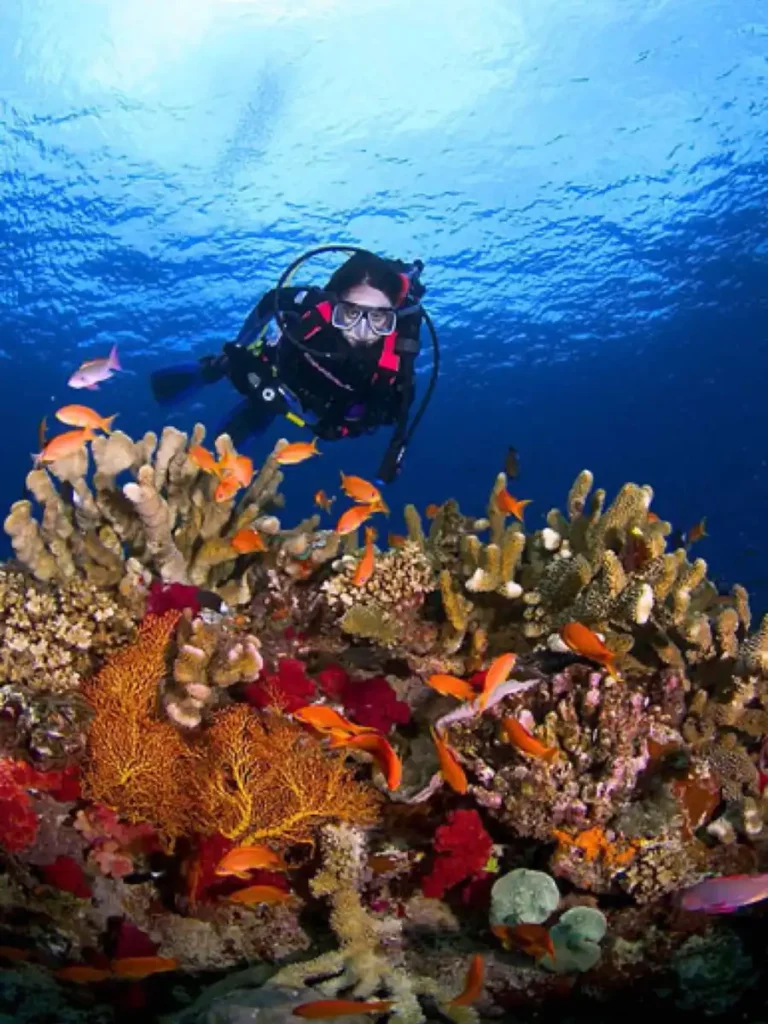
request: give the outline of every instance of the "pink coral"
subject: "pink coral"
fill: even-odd
[[[461,882],[481,874],[490,857],[492,849],[492,840],[485,829],[479,814],[474,809],[450,811],[446,824],[439,827],[436,831],[433,849],[437,855],[430,873],[422,879],[422,892],[427,897],[442,898],[446,891]]]
[[[157,836],[152,826],[145,823],[131,824],[121,822],[114,811],[100,804],[94,804],[76,814],[74,825],[90,845],[89,861],[97,865],[102,874],[120,878],[134,871],[133,859],[136,855],[150,853],[158,848]]]

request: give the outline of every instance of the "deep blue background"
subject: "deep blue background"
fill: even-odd
[[[533,499],[527,522],[536,527],[585,465],[611,496],[625,479],[654,486],[657,512],[684,528],[707,514],[711,536],[697,547],[719,579],[744,581],[760,606],[768,606],[768,485],[766,475],[768,356],[768,5],[762,0],[477,0],[184,0],[4,0],[0,13],[0,421],[3,443],[2,506],[18,498],[41,416],[84,395],[131,433],[215,419],[231,397],[224,384],[167,418],[152,406],[146,382],[151,368],[214,350],[234,335],[251,306],[303,249],[334,240],[426,262],[427,306],[440,330],[444,367],[436,397],[389,498],[396,506],[458,498],[466,509],[480,512],[509,443],[520,449],[523,471],[514,493]],[[371,474],[386,437],[325,447],[325,457],[287,472],[288,520],[304,515],[316,486],[334,491],[340,469]],[[115,340],[130,374],[108,382],[98,394],[70,391],[65,379],[83,359],[105,354]]]

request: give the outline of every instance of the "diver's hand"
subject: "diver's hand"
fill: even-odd
[[[379,467],[377,475],[377,482],[384,484],[392,483],[400,473],[405,452],[405,446],[401,445],[396,447],[388,449]]]
[[[227,375],[229,367],[226,354],[222,353],[217,355],[211,355],[202,357],[199,361],[201,369],[201,376],[205,384],[214,383],[222,379]]]

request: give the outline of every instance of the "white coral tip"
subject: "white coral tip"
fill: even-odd
[[[654,603],[654,595],[651,585],[646,583],[642,588],[641,594],[636,604],[635,613],[635,622],[642,625],[648,622]]]
[[[545,527],[542,531],[541,537],[544,548],[549,551],[553,551],[557,549],[562,539],[560,534],[555,530],[549,527]]]

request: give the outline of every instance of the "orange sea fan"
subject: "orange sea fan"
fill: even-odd
[[[82,785],[84,797],[108,806],[130,822],[150,822],[156,826],[166,845],[189,831],[190,809],[186,777],[194,759],[185,741],[171,724],[155,717],[160,684],[167,671],[166,657],[169,644],[180,615],[177,611],[159,616],[148,616],[141,624],[135,642],[112,656],[98,673],[83,687],[85,695],[96,711],[89,733]]]
[[[375,821],[380,798],[373,788],[357,781],[343,760],[325,750],[320,741],[288,719],[274,712],[258,713],[243,704],[218,712],[195,752],[199,763],[193,775],[197,789],[195,804],[199,832],[212,822],[223,835],[248,844],[272,839],[286,843],[311,841],[316,828],[329,821],[371,824]]]

